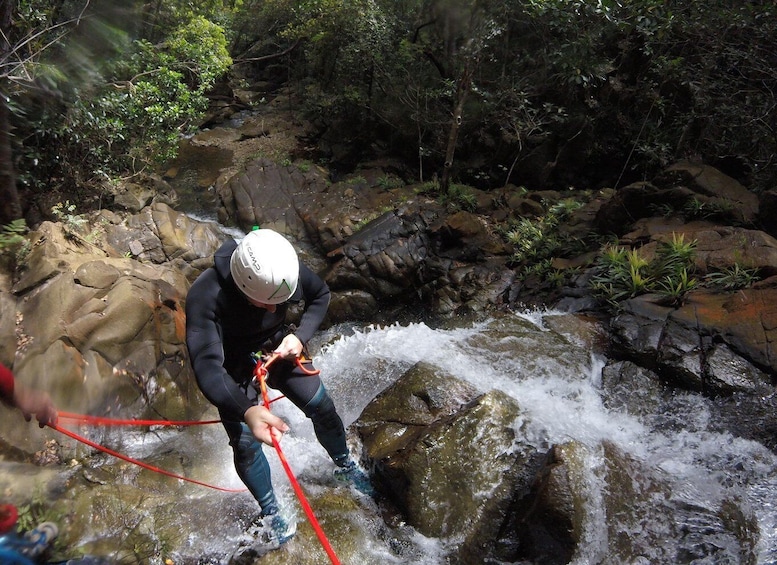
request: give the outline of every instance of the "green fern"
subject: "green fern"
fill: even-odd
[[[5,225],[0,228],[0,256],[9,257],[11,262],[16,265],[20,264],[28,254],[30,249],[30,244],[25,235],[27,231],[27,226],[24,219],[17,219]]]

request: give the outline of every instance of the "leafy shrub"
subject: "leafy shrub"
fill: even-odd
[[[472,191],[471,187],[459,184],[450,184],[447,194],[442,196],[443,203],[451,204],[453,208],[460,210],[474,211],[477,207],[477,199],[475,195]]]
[[[0,228],[0,256],[10,260],[12,269],[21,264],[29,252],[30,248],[29,240],[25,236],[27,230],[27,226],[24,219],[18,219]]]
[[[60,202],[52,207],[52,213],[58,221],[62,223],[67,234],[68,233],[75,234],[83,226],[87,223],[87,220],[80,215],[75,213],[76,211],[76,206],[68,201],[63,202],[65,203]]]
[[[578,252],[585,247],[585,243],[561,235],[558,228],[562,221],[584,204],[576,199],[566,199],[550,206],[546,214],[535,219],[521,218],[509,225],[504,231],[504,240],[515,248],[512,259],[512,263],[519,264],[531,261],[537,261],[551,257],[561,252],[565,255]]]
[[[95,92],[81,91],[68,115],[62,134],[73,152],[83,152],[83,159],[90,163],[94,171],[103,171],[107,174],[127,171],[136,172],[148,166],[162,163],[176,156],[181,134],[195,130],[208,106],[206,93],[231,64],[223,31],[220,27],[200,17],[196,17],[174,31],[162,46],[140,39],[134,42],[132,52],[110,65],[111,80],[97,88]]]

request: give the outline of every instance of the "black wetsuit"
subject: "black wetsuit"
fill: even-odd
[[[230,257],[238,244],[230,239],[215,252],[214,265],[199,276],[190,289],[186,301],[186,338],[191,362],[200,388],[207,399],[217,407],[233,448],[237,472],[262,507],[262,514],[273,514],[277,509],[270,479],[270,470],[259,443],[243,421],[246,410],[257,403],[258,393],[251,384],[254,366],[252,354],[261,350],[267,352],[274,350],[292,329],[286,323],[288,302],[277,305],[274,312],[252,305],[234,283],[229,268]],[[277,361],[270,366],[268,385],[279,390],[306,414],[312,421],[317,438],[333,460],[340,466],[349,460],[342,421],[318,376],[308,376],[289,361]],[[329,304],[330,293],[326,283],[301,262],[298,285],[289,302],[304,302],[304,311],[298,326],[292,331],[304,345],[311,338],[322,322]]]

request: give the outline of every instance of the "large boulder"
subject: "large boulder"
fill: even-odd
[[[355,315],[359,319],[373,319],[378,312],[393,312],[398,308],[414,307],[419,301],[440,313],[453,313],[462,309],[480,312],[499,301],[513,278],[503,259],[511,252],[482,215],[461,211],[450,214],[437,202],[416,194],[411,186],[386,187],[382,176],[356,174],[332,184],[318,167],[277,163],[262,157],[217,187],[222,202],[221,221],[237,223],[245,231],[256,225],[273,228],[290,237],[301,251],[302,258],[315,270],[325,273],[325,279],[334,293],[330,318],[334,323]]]
[[[647,217],[665,215],[669,213],[689,215],[694,214],[712,218],[724,224],[753,225],[758,218],[758,197],[734,179],[707,165],[683,161],[672,165],[650,182],[637,182],[619,189],[600,209],[596,216],[596,225],[600,232],[622,235],[627,232],[635,221]]]
[[[653,296],[642,296],[624,302],[622,312],[611,320],[613,342],[620,355],[636,360],[643,366],[654,368],[671,381],[693,390],[703,391],[711,395],[728,394],[736,391],[757,394],[768,392],[773,388],[773,376],[777,370],[772,344],[775,337],[774,288],[760,286],[729,294],[706,292],[692,292],[681,307],[673,308],[657,304]]]
[[[527,492],[534,477],[537,451],[516,434],[516,423],[521,411],[513,400],[498,390],[479,395],[469,386],[422,363],[415,366],[365,408],[356,424],[364,446],[364,456],[376,473],[386,492],[407,517],[407,521],[424,535],[462,540],[456,557],[465,563],[491,550],[500,532],[494,525],[505,521],[509,505],[516,491]]]
[[[484,393],[430,365],[419,362],[368,404],[354,425],[363,445],[363,461],[372,471],[380,490],[397,506],[401,518],[421,533],[446,541],[446,563],[459,564],[490,562],[567,563],[586,558],[598,563],[671,562],[680,554],[728,557],[753,550],[747,529],[749,507],[739,501],[690,501],[678,495],[678,480],[670,472],[639,457],[612,440],[604,439],[584,444],[576,440],[554,445],[547,451],[537,449],[528,438],[532,425],[517,403],[496,390]],[[667,399],[656,375],[628,363],[612,363],[603,382],[613,409],[634,414],[648,425],[658,406]],[[710,536],[725,542],[723,547],[709,542]]]
[[[512,282],[513,274],[504,261],[505,247],[495,235],[486,230],[479,218],[472,214],[462,213],[447,217],[438,206],[427,203],[408,204],[384,214],[347,239],[332,257],[337,259],[326,272],[326,280],[335,291],[356,289],[369,293],[377,303],[387,305],[410,305],[420,302],[441,313],[450,313],[462,310],[481,312],[496,304]]]
[[[278,164],[269,159],[262,158],[253,162],[242,171],[217,187],[222,204],[219,217],[222,222],[232,221],[246,232],[256,225],[290,235],[297,240],[306,239],[305,225],[299,211],[310,207],[309,202],[328,189],[328,182],[323,171],[316,167],[311,167],[305,171],[298,167]]]
[[[673,164],[666,169],[664,175],[657,177],[656,182],[667,182],[674,185],[687,186],[702,205],[709,203],[720,210],[716,211],[723,217],[728,217],[737,223],[752,224],[757,218],[759,210],[759,201],[758,196],[736,180],[710,165],[684,160]]]
[[[130,413],[135,417],[153,413],[177,420],[202,411],[202,401],[189,367],[185,338],[184,299],[192,279],[207,263],[224,236],[214,224],[195,222],[164,205],[156,205],[125,221],[108,213],[97,214],[89,225],[79,227],[44,222],[30,237],[32,249],[18,278],[12,287],[0,289],[0,325],[7,329],[0,341],[0,361],[12,368],[20,382],[49,392],[58,408],[71,412]],[[24,446],[32,435],[46,435],[34,425],[4,430],[4,438],[12,445]],[[140,242],[136,252],[132,252],[133,242]]]

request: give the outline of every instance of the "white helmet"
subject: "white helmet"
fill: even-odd
[[[289,299],[297,288],[299,273],[299,263],[297,254],[290,242],[277,232],[269,229],[259,229],[248,233],[231,255],[230,270],[236,286],[251,300],[266,304],[279,304]]]

